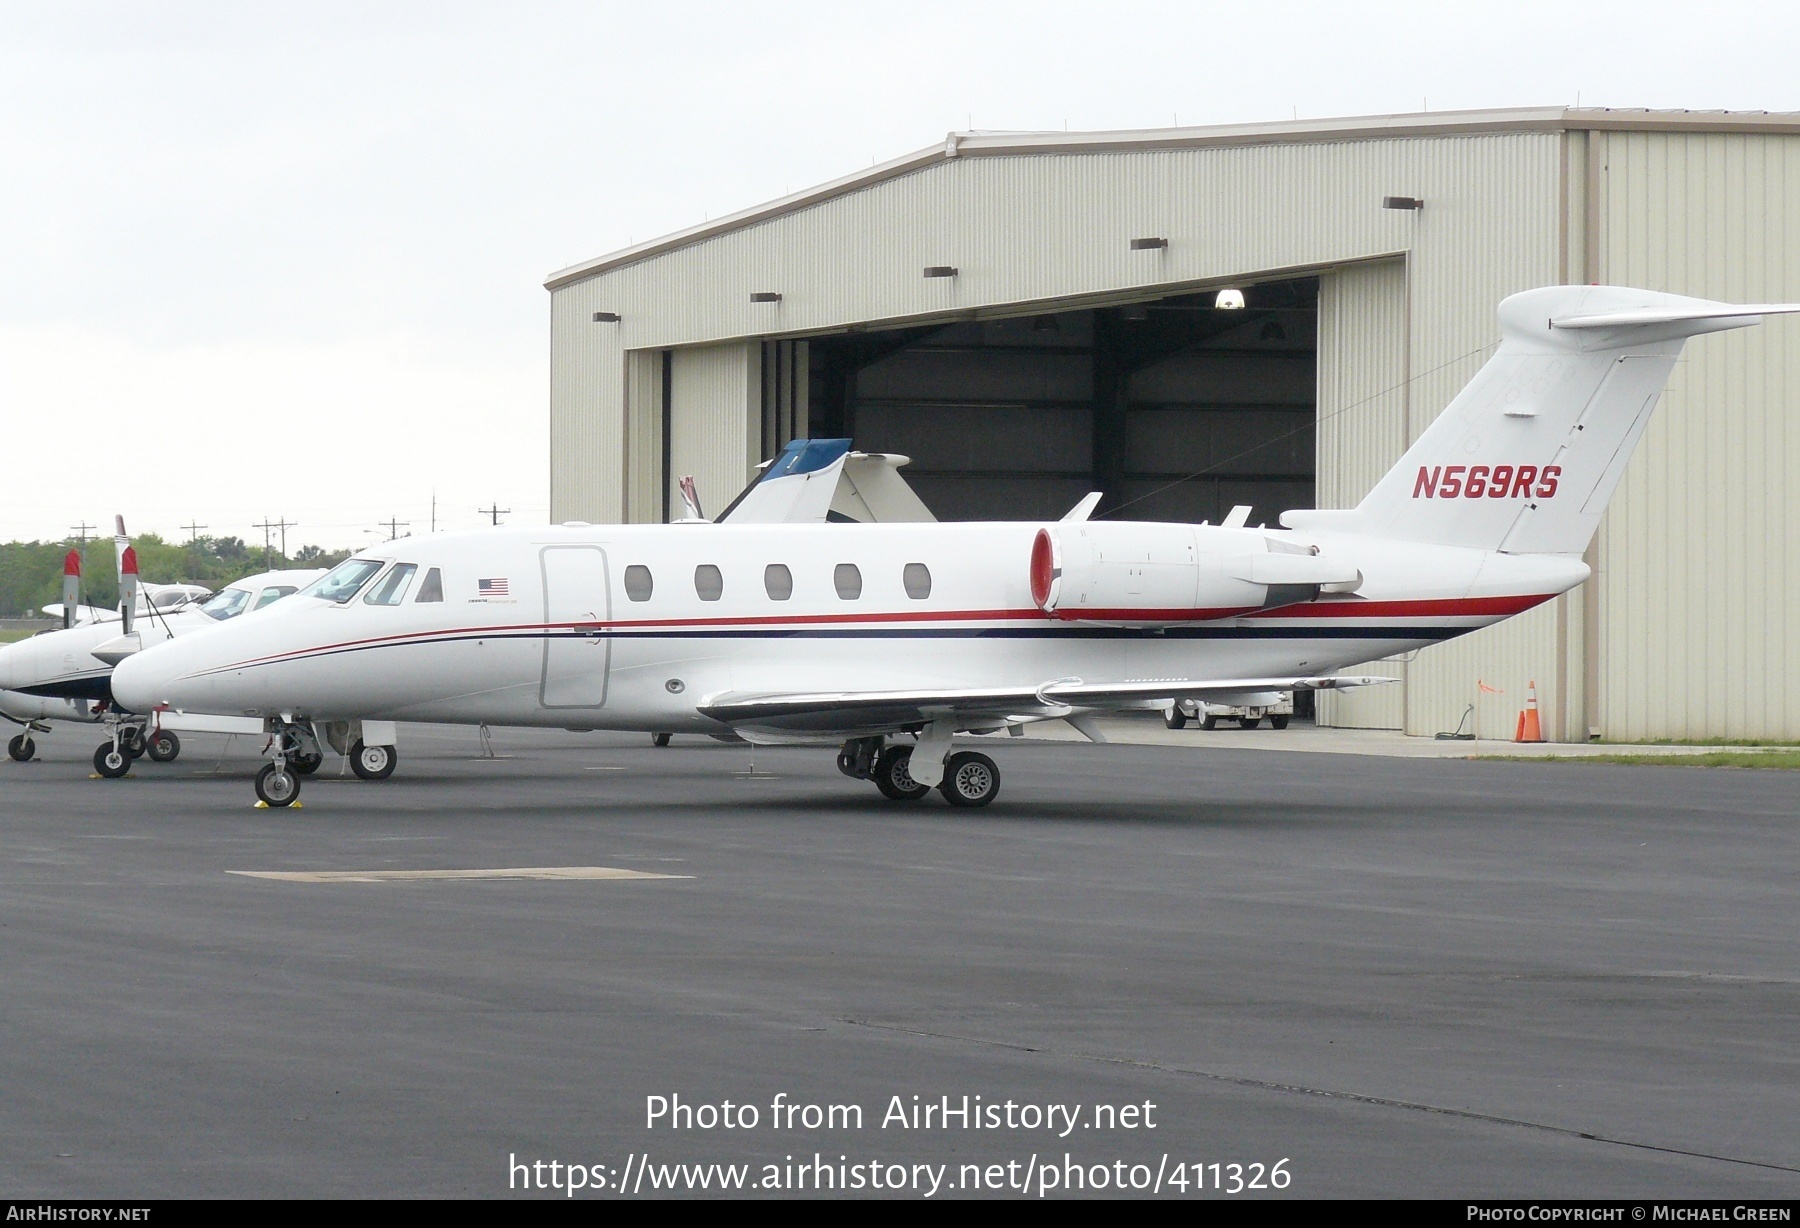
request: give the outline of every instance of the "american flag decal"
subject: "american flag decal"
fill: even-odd
[[[478,579],[478,594],[483,597],[509,597],[509,581],[505,578]]]

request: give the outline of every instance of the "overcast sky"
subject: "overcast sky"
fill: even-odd
[[[269,516],[297,522],[289,544],[363,545],[390,516],[425,529],[435,490],[440,528],[471,526],[494,500],[517,522],[547,519],[548,271],[940,141],[949,129],[1112,129],[1501,106],[1583,105],[1800,110],[1796,7],[1777,4],[1289,3],[761,4],[133,3],[0,6],[0,539],[60,537],[82,520],[185,538],[184,523],[262,541],[253,524]]]

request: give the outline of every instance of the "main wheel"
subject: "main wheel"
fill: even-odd
[[[1201,725],[1204,730],[1211,731],[1217,729],[1218,717],[1209,714],[1202,718]]]
[[[1172,730],[1178,730],[1183,728],[1187,725],[1189,718],[1179,704],[1174,704],[1164,715],[1165,725]]]
[[[652,742],[655,747],[664,748],[670,746],[672,734],[665,732],[652,733]]]
[[[8,754],[14,760],[20,762],[30,761],[35,752],[35,742],[29,735],[21,734],[13,737],[8,744]]]
[[[323,755],[321,751],[310,754],[297,754],[289,757],[289,766],[290,770],[301,775],[310,775],[317,771],[323,762]]]
[[[998,794],[1000,782],[998,768],[990,758],[979,753],[966,751],[953,754],[945,764],[945,775],[938,789],[950,804],[961,807],[980,807],[989,804]]]
[[[352,747],[350,758],[353,772],[360,778],[367,781],[384,780],[392,774],[397,762],[396,748],[392,746],[369,746],[358,740]]]
[[[258,798],[272,808],[287,807],[299,798],[300,791],[300,777],[291,771],[279,768],[273,762],[264,766],[255,777],[254,788]]]
[[[149,740],[147,753],[152,760],[158,763],[167,763],[175,761],[180,754],[181,746],[178,736],[172,732],[165,730],[159,732]]]
[[[909,770],[912,747],[894,747],[883,751],[875,766],[872,777],[879,791],[890,800],[911,801],[924,797],[929,791],[929,786],[918,784],[912,777]]]
[[[1271,727],[1276,730],[1285,730],[1289,725],[1290,717],[1286,715],[1275,715],[1270,718]]]
[[[121,749],[133,760],[141,757],[147,752],[147,744],[142,730],[134,727],[129,727],[121,731],[119,742]]]
[[[1251,717],[1238,718],[1238,723],[1241,728],[1248,730],[1257,728],[1261,722],[1261,718]]]
[[[103,777],[110,779],[122,778],[129,772],[132,761],[131,757],[121,749],[116,749],[110,741],[100,745],[94,753],[93,762],[96,771]]]

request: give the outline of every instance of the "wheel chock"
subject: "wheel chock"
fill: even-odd
[[[285,809],[296,810],[305,808],[303,802],[296,800],[288,805]],[[259,800],[251,808],[264,809],[269,809],[271,808],[267,802]]]

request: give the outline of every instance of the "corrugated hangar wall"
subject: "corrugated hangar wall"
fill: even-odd
[[[1497,339],[1493,308],[1507,293],[1559,281],[1606,280],[1739,300],[1800,297],[1784,255],[1795,238],[1794,137],[1531,131],[1101,152],[982,153],[969,147],[881,180],[552,285],[552,500],[555,519],[661,519],[668,472],[697,474],[707,512],[716,514],[760,460],[767,340],[1146,300],[1195,288],[1302,274],[1318,276],[1317,495],[1320,506],[1352,506],[1482,364]],[[1595,547],[1596,578],[1585,589],[1500,626],[1376,669],[1403,675],[1404,684],[1359,695],[1322,697],[1321,720],[1427,734],[1454,727],[1472,702],[1483,737],[1505,737],[1534,680],[1550,735],[1800,737],[1793,613],[1800,577],[1786,531],[1800,527],[1792,481],[1800,431],[1782,426],[1800,330],[1778,324],[1693,344]],[[1380,198],[1402,192],[1425,200],[1419,211],[1382,210]],[[1703,388],[1707,421],[1689,423],[1681,410]],[[1164,249],[1130,251],[1128,238],[1165,237]],[[954,265],[956,277],[921,278],[925,265]]]

